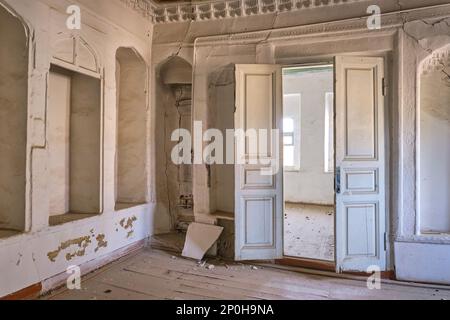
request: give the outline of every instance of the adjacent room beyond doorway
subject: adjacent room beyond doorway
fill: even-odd
[[[333,65],[319,65],[315,66],[284,68],[283,73],[283,90],[284,98],[283,109],[284,159],[285,185],[284,189],[285,207],[284,238],[284,255],[290,257],[334,261],[334,217],[335,213],[334,176],[334,108]]]

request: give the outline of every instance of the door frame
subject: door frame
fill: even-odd
[[[390,273],[392,264],[390,256],[392,255],[390,233],[391,229],[390,198],[390,172],[391,167],[390,160],[390,150],[391,146],[390,141],[391,134],[390,129],[390,121],[391,115],[389,106],[393,104],[391,90],[387,90],[391,87],[393,73],[390,67],[392,64],[389,59],[390,52],[386,52],[375,54],[368,52],[363,52],[356,54],[334,54],[325,58],[311,56],[303,58],[313,62],[285,63],[280,63],[282,69],[293,67],[300,67],[332,65],[334,71],[336,67],[335,57],[339,55],[344,56],[350,56],[373,57],[383,58],[384,62],[385,88],[384,105],[385,139],[385,210],[386,250],[386,273]],[[339,273],[336,269],[337,263],[337,195],[335,189],[335,194],[334,239],[335,245],[334,252],[334,261],[329,261],[288,256],[284,255],[284,220],[283,223],[283,259],[274,261],[277,264],[299,267],[309,268],[319,270],[330,271],[334,273]],[[334,93],[334,151],[336,151],[336,85],[334,85],[333,93]],[[282,192],[283,198],[283,210],[285,209],[284,192],[284,183],[285,171],[284,166],[281,166],[283,173],[283,188]],[[336,152],[335,153],[335,164],[334,181],[336,181]],[[333,80],[336,84],[336,75]],[[284,117],[284,106],[282,112]],[[285,147],[283,143],[281,150]],[[352,272],[343,272],[347,274]]]

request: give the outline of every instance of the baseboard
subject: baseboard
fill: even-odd
[[[64,273],[57,274],[41,282],[16,292],[0,298],[0,300],[20,300],[35,299],[42,295],[43,295],[59,288],[65,285],[67,280],[67,275],[64,271]],[[132,244],[116,250],[109,254],[103,257],[89,261],[81,265],[80,267],[83,277],[107,265],[133,253],[141,249],[147,245],[148,239],[143,239]]]
[[[395,271],[384,271],[380,272],[381,279],[392,280],[397,280],[395,275]],[[368,273],[362,272],[343,272],[343,274],[346,274],[356,276],[369,277],[373,275]]]
[[[0,298],[0,300],[26,300],[35,299],[39,297],[42,291],[42,284],[38,283],[11,294],[4,297]]]

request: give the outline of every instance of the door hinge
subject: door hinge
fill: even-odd
[[[383,78],[382,81],[382,95],[385,96],[386,96],[387,88],[385,78]]]
[[[387,235],[385,231],[384,236],[384,251],[387,251]]]

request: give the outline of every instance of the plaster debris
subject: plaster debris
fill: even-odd
[[[206,253],[214,244],[217,241],[223,230],[223,227],[196,223],[192,223],[189,227],[187,233],[186,240],[182,256],[199,260],[203,258]]]

